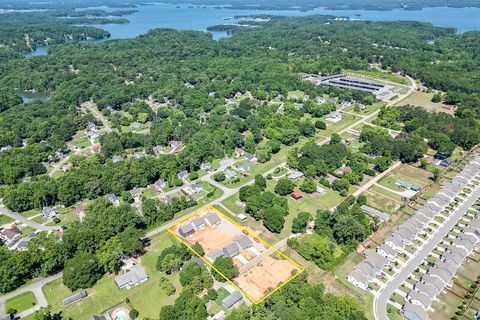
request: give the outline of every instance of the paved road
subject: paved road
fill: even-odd
[[[104,116],[98,109],[94,103],[92,102],[86,102],[81,105],[94,115],[97,119],[101,121],[106,132],[112,132],[112,129],[109,124],[107,119]]]
[[[356,197],[362,193],[367,190],[377,182],[387,175],[392,171],[401,165],[401,161],[397,161],[386,170],[378,175],[374,177],[369,181],[353,193],[352,195]]]
[[[398,274],[388,282],[387,281],[386,286],[377,293],[374,298],[374,302],[373,306],[374,310],[374,316],[376,320],[387,320],[387,304],[390,297],[394,292],[432,251],[442,240],[455,225],[464,215],[467,211],[477,200],[480,196],[480,186],[478,186],[466,199],[463,203],[437,231],[431,239],[424,243],[421,249],[417,251],[414,257],[403,266]]]
[[[29,291],[33,292],[37,300],[37,305],[33,308],[27,310],[18,316],[25,316],[32,313],[37,310],[48,306],[48,303],[43,293],[42,289],[44,285],[56,280],[62,277],[62,271],[60,273],[53,275],[26,286],[20,288],[7,294],[0,296],[0,318],[1,320],[5,319],[5,302],[11,298],[21,294]]]
[[[61,169],[61,168],[70,158],[72,156],[72,153],[63,158],[58,162],[54,165],[52,169],[48,174],[49,177],[53,177],[56,172]],[[74,154],[80,154],[84,152],[85,151],[89,150],[94,146],[91,146],[84,148],[77,151],[73,153]]]
[[[0,214],[6,215],[7,216],[15,220],[17,220],[26,225],[31,227],[36,230],[45,231],[52,231],[58,229],[58,227],[44,226],[24,217],[19,214],[8,209],[0,206]]]

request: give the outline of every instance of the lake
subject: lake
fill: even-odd
[[[97,27],[107,30],[111,35],[111,39],[133,38],[154,28],[173,28],[181,30],[191,30],[206,31],[207,27],[218,24],[231,24],[237,21],[231,17],[238,15],[263,14],[283,16],[306,16],[316,14],[341,16],[359,20],[386,21],[411,20],[431,23],[437,26],[450,27],[456,28],[458,32],[462,32],[474,30],[480,30],[480,8],[449,8],[445,7],[425,8],[421,10],[413,11],[398,9],[387,11],[357,10],[330,10],[319,8],[306,12],[291,10],[232,10],[224,7],[220,9],[216,6],[194,6],[186,4],[165,4],[160,3],[139,6],[135,8],[138,12],[125,16],[130,22],[129,24],[117,24],[95,25]],[[47,49],[39,46],[36,51],[27,53],[26,56],[35,56],[47,54]],[[227,36],[226,32],[212,32],[213,38],[217,40]],[[125,8],[113,8],[99,7],[96,9],[113,10],[125,10]]]

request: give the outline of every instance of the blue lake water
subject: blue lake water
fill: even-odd
[[[480,30],[480,8],[449,8],[445,7],[427,8],[415,11],[411,11],[398,9],[390,11],[350,10],[328,10],[320,7],[306,12],[291,10],[232,10],[225,7],[218,10],[218,6],[194,6],[186,4],[158,4],[143,5],[134,9],[139,11],[125,17],[131,22],[127,24],[118,24],[96,25],[96,27],[109,31],[112,39],[132,38],[145,33],[152,28],[173,28],[181,30],[191,30],[206,31],[207,27],[218,24],[230,24],[237,21],[233,19],[224,19],[238,15],[263,14],[286,16],[304,16],[316,14],[341,16],[361,20],[385,21],[411,20],[431,23],[437,26],[456,28],[458,32],[462,32],[474,30]],[[43,55],[48,52],[45,47],[40,47],[35,51],[26,55],[32,56]],[[226,32],[213,32],[213,38],[217,39],[227,36]],[[100,7],[97,9],[112,10],[126,10],[129,8],[112,8]]]

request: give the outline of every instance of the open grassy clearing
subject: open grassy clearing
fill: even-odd
[[[379,194],[396,202],[399,204],[403,204],[404,202],[403,197],[397,193],[388,190],[379,186],[374,185],[368,190],[371,192]]]
[[[432,93],[419,92],[415,92],[408,97],[397,103],[397,106],[401,106],[409,104],[409,105],[420,106],[424,108],[429,111],[436,112],[443,112],[453,114],[454,110],[450,108],[451,106],[446,105],[442,103],[435,103],[431,101],[434,94]]]
[[[374,79],[383,80],[400,84],[405,85],[410,85],[410,81],[405,77],[401,75],[392,73],[387,71],[382,71],[373,69],[369,70],[356,70],[346,69],[345,72],[348,73],[369,77]]]
[[[19,313],[31,308],[36,305],[37,301],[33,293],[34,292],[28,291],[6,301],[5,306],[5,310],[14,309]]]
[[[5,215],[0,215],[0,225],[8,224],[13,222],[14,220],[9,217]]]
[[[52,307],[53,311],[58,312],[62,311],[64,317],[70,317],[73,319],[85,320],[90,319],[91,315],[100,313],[111,306],[122,301],[128,296],[132,304],[140,313],[140,318],[157,318],[161,307],[165,305],[172,304],[181,290],[181,286],[179,282],[179,273],[175,273],[170,276],[155,270],[156,259],[162,250],[174,243],[174,239],[169,233],[165,232],[152,239],[146,253],[141,259],[143,265],[150,278],[145,282],[131,289],[125,289],[119,290],[114,283],[114,275],[106,275],[92,288],[87,290],[89,296],[79,301],[68,306],[63,306],[63,300],[73,293],[62,284],[62,280],[60,279],[46,285],[43,289],[48,302]],[[162,275],[167,277],[177,289],[176,293],[171,296],[167,296],[159,287],[158,281]]]
[[[354,114],[363,115],[368,115],[379,109],[384,105],[386,105],[386,103],[384,102],[377,102],[373,104],[365,106],[365,109],[359,111],[355,111],[355,105],[352,105],[344,109],[345,112],[356,113]]]
[[[388,175],[379,181],[378,184],[379,184],[390,189],[396,191],[401,192],[404,190],[399,186],[395,183],[395,181],[396,179],[392,176]]]
[[[398,178],[410,181],[410,182],[424,186],[431,182],[430,177],[433,175],[429,171],[406,164],[403,164],[396,169],[388,176],[394,179],[398,179]]]
[[[388,214],[392,214],[398,209],[399,205],[398,203],[397,203],[393,200],[385,197],[377,193],[369,192],[371,191],[367,191],[362,194],[365,195],[367,199],[367,205],[371,207],[375,208]]]

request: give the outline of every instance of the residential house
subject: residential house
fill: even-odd
[[[237,244],[238,243],[232,242],[231,243],[224,247],[223,249],[223,253],[225,256],[233,258],[235,256],[239,254],[240,254],[240,249]]]
[[[182,188],[182,192],[183,192],[187,195],[191,195],[196,194],[204,190],[203,186],[201,182],[196,182],[198,183],[193,183],[188,186],[184,188]]]
[[[203,163],[200,165],[200,169],[207,171],[210,171],[212,168],[212,164],[209,162],[205,163]]]
[[[94,144],[91,148],[91,152],[95,154],[96,154],[100,153],[102,149],[101,150],[101,145],[97,144],[95,146]]]
[[[396,256],[397,252],[392,248],[389,245],[383,244],[377,248],[377,253],[391,260]]]
[[[322,104],[325,103],[326,99],[325,101],[325,98],[321,97],[316,97],[316,101],[318,104]]]
[[[444,281],[440,278],[439,277],[428,274],[422,276],[421,281],[425,284],[431,286],[433,286],[438,292],[442,292],[446,285],[446,282]]]
[[[438,164],[441,166],[446,168],[450,166],[453,162],[452,158],[450,157],[448,157],[444,159]]]
[[[116,195],[112,194],[106,194],[105,197],[108,201],[116,207],[120,206],[120,202]]]
[[[210,226],[212,226],[217,225],[221,223],[221,220],[217,214],[213,212],[208,212],[204,217],[206,223]]]
[[[441,256],[441,261],[443,261],[454,265],[458,267],[462,264],[464,259],[467,255],[467,253],[464,249],[456,247],[450,246],[449,247]]]
[[[170,141],[170,143],[169,143],[171,148],[173,152],[175,152],[179,151],[179,150],[182,146],[182,142],[180,141]]]
[[[251,162],[254,161],[258,160],[257,159],[255,155],[255,154],[248,153],[246,154],[245,155],[245,159]]]
[[[87,292],[84,290],[82,290],[70,296],[63,300],[63,303],[65,306],[75,302],[87,296]]]
[[[413,304],[415,304],[421,306],[424,310],[428,310],[432,301],[431,300],[427,294],[413,290],[412,290],[407,294],[406,299],[409,301]]]
[[[414,290],[425,294],[429,297],[429,299],[433,301],[436,297],[440,291],[435,287],[431,285],[428,285],[423,282],[419,281],[417,281],[414,286]]]
[[[413,304],[413,303],[408,302],[403,306],[402,311],[403,316],[409,320],[429,320],[429,316],[427,311],[424,310],[421,306]]]
[[[441,280],[442,280],[442,282],[446,284],[445,286],[449,288],[450,288],[453,283],[452,280],[453,277],[445,270],[443,269],[437,269],[431,268],[430,270],[429,268],[428,274]]]
[[[182,171],[177,174],[177,177],[182,180],[186,180],[188,177],[188,172],[185,170]]]
[[[133,198],[135,202],[140,202],[141,199],[140,199],[143,193],[143,190],[140,188],[135,188],[131,190],[130,189],[130,193]]]
[[[134,158],[137,159],[143,158],[146,157],[146,153],[143,151],[138,151],[140,152],[135,152],[133,155]]]
[[[393,235],[392,235],[388,238],[385,240],[385,244],[389,246],[397,252],[403,249],[405,245],[403,241],[397,236],[395,234]]]
[[[304,177],[304,175],[301,171],[297,170],[293,170],[287,175],[289,176],[287,176],[289,180],[297,180],[303,177]]]
[[[115,282],[117,285],[119,289],[126,288],[131,288],[144,282],[148,280],[148,276],[142,266],[137,264],[132,267],[125,272],[124,274],[120,275],[115,278]]]
[[[16,243],[17,239],[21,236],[21,230],[15,225],[14,225],[9,228],[6,228],[0,231],[0,239],[9,247]]]
[[[133,131],[135,131],[141,128],[141,124],[138,122],[132,122],[129,127],[131,127],[129,128]]]
[[[247,172],[249,172],[251,168],[251,164],[249,162],[245,162],[247,163],[244,163],[236,167],[238,171],[244,174],[244,175],[249,173]]]
[[[367,290],[368,288],[369,278],[365,275],[363,271],[359,269],[355,269],[349,273],[346,279],[354,285],[362,289],[363,290]]]
[[[178,229],[179,233],[183,238],[187,238],[189,236],[194,234],[195,233],[195,229],[193,225],[190,223],[182,226]]]
[[[224,171],[224,173],[227,179],[229,179],[233,178],[237,175],[236,172],[228,169]]]
[[[336,170],[335,173],[338,175],[344,175],[344,174],[352,172],[352,171],[351,167],[347,166],[342,166]]]
[[[198,217],[194,219],[193,219],[191,223],[192,226],[196,229],[200,229],[205,227],[206,223],[204,218],[202,217]]]
[[[396,179],[395,182],[395,184],[403,188],[408,189],[413,191],[417,191],[421,190],[421,186],[418,185],[406,180],[402,179]]]
[[[243,297],[241,293],[237,291],[235,291],[232,293],[224,299],[222,300],[222,304],[224,308],[229,309],[235,305],[236,304],[243,300]]]
[[[47,220],[55,218],[57,216],[57,212],[55,208],[49,207],[44,207],[42,210],[42,215],[43,219]]]
[[[159,155],[159,154],[163,153],[164,149],[165,149],[164,146],[160,145],[155,145],[157,146],[152,147],[152,151],[153,151],[155,155]]]
[[[373,218],[377,218],[378,219],[382,222],[388,220],[390,217],[390,215],[371,207],[366,205],[362,205],[361,208],[363,211]]]
[[[116,155],[112,157],[112,161],[113,163],[117,163],[123,161],[123,157],[119,155]]]
[[[241,250],[245,250],[253,246],[253,244],[249,237],[246,235],[241,235],[236,237],[233,240],[234,244],[235,242],[240,249]]]
[[[162,192],[163,190],[167,185],[167,184],[164,180],[160,179],[158,179],[153,185],[153,186],[158,192]]]
[[[317,194],[322,195],[326,193],[326,190],[323,188],[319,186],[317,186],[316,191]]]

